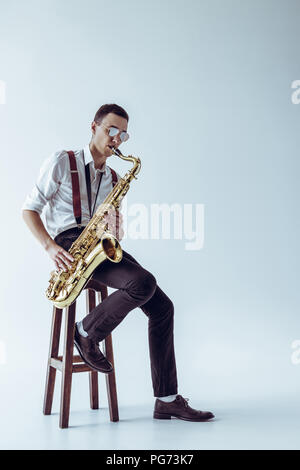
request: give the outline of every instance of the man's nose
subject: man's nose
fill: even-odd
[[[122,143],[121,142],[121,140],[119,134],[117,134],[117,135],[113,137],[113,142],[117,143],[118,144]]]

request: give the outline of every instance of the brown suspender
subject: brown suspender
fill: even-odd
[[[80,190],[78,172],[77,168],[76,159],[73,151],[68,151],[70,166],[72,185],[73,208],[74,216],[76,220],[79,229],[81,226],[81,207]]]
[[[73,151],[67,151],[69,158],[71,175],[72,187],[73,208],[74,216],[79,229],[81,226],[81,221],[82,215],[81,210],[81,206],[80,189],[78,172],[76,160],[75,156]],[[90,211],[90,215],[92,218],[91,207],[91,192],[89,170],[86,174],[86,179],[88,194],[88,198]],[[112,186],[114,187],[118,180],[116,172],[111,168],[109,167],[111,172],[112,178]],[[98,190],[99,190],[101,179],[99,183]]]

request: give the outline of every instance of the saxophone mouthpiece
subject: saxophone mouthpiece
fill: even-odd
[[[123,154],[119,151],[119,150],[112,146],[110,147],[113,151],[113,152],[119,156]]]

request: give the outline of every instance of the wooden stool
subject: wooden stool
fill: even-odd
[[[60,412],[60,419],[59,426],[67,429],[69,421],[71,391],[72,377],[72,373],[83,372],[89,372],[90,406],[93,409],[99,409],[98,390],[98,372],[84,363],[79,355],[73,355],[76,306],[76,300],[70,306],[63,309],[53,306],[53,313],[49,353],[43,411],[46,416],[51,414],[56,374],[57,369],[62,372]],[[98,294],[98,302],[102,301],[108,296],[107,287],[91,278],[86,287],[86,308],[88,314],[96,305],[96,291]],[[115,373],[115,369],[110,373],[105,375],[110,417],[111,421],[119,421]],[[114,368],[112,339],[111,334],[104,339],[105,347],[103,352]],[[65,325],[63,355],[59,356],[59,349],[62,315],[64,309],[65,311]]]

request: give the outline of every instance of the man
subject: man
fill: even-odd
[[[157,284],[153,275],[139,264],[130,254],[123,250],[123,259],[118,264],[106,260],[95,269],[92,278],[100,281],[104,284],[117,290],[98,305],[81,321],[76,323],[74,339],[75,345],[84,361],[96,370],[105,373],[112,372],[112,366],[99,349],[99,344],[125,317],[133,308],[140,307],[149,319],[148,328],[152,383],[155,398],[154,418],[165,419],[176,418],[193,421],[205,421],[214,417],[212,412],[195,410],[188,405],[187,400],[178,394],[176,366],[173,339],[173,326],[174,308],[172,302]],[[54,263],[57,270],[70,268],[73,260],[68,250],[83,229],[78,227],[73,211],[72,182],[69,157],[67,151],[59,151],[50,156],[43,164],[37,183],[23,204],[23,217],[30,230],[42,245]],[[106,104],[99,108],[91,125],[92,136],[89,144],[84,149],[74,152],[79,178],[82,214],[81,223],[85,227],[95,211],[112,189],[114,171],[107,166],[106,161],[112,154],[112,147],[117,148],[129,138],[127,131],[129,117],[126,111],[116,104]],[[119,235],[118,240],[123,239],[122,216],[110,211],[106,218],[110,232]],[[90,172],[91,204],[86,193],[87,183],[86,166]],[[46,224],[50,234],[46,229],[40,216],[46,205]]]

